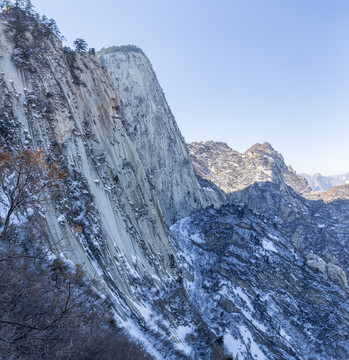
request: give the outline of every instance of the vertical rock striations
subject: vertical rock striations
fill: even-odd
[[[125,46],[121,47],[115,47],[102,51],[100,59],[102,64],[106,67],[112,78],[121,98],[121,105],[120,110],[127,133],[138,152],[149,179],[154,186],[164,213],[166,223],[169,224],[188,215],[194,211],[202,208],[210,204],[196,177],[193,167],[190,161],[184,140],[178,128],[150,62],[143,52],[139,48],[132,46]]]
[[[63,193],[43,205],[42,212],[45,216],[51,244],[55,252],[80,265],[91,278],[95,278],[99,289],[114,298],[113,303],[122,317],[129,308],[137,313],[137,302],[132,287],[137,279],[146,279],[160,287],[172,272],[171,263],[172,254],[156,195],[151,188],[137,152],[116,113],[118,105],[118,95],[108,75],[94,55],[64,51],[59,40],[52,35],[37,39],[28,31],[23,46],[27,50],[26,56],[17,56],[22,49],[14,48],[13,42],[8,37],[8,25],[5,19],[0,21],[0,94],[1,132],[3,141],[8,148],[13,150],[27,147],[35,149],[40,147],[46,152],[48,161],[53,161],[67,173]]]

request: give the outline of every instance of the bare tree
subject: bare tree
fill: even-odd
[[[7,235],[11,218],[18,209],[38,203],[45,189],[49,187],[57,187],[60,180],[65,177],[65,173],[59,171],[55,164],[48,166],[45,161],[43,150],[39,149],[37,150],[25,149],[19,154],[13,155],[4,149],[0,149],[0,203],[2,203],[4,214],[5,212],[4,221],[0,234],[0,238],[5,239]]]
[[[12,154],[2,148],[0,152],[0,220],[2,221],[0,237],[0,358],[25,360],[34,359],[116,359],[151,359],[142,346],[129,339],[116,325],[109,302],[96,294],[91,283],[85,276],[80,266],[69,265],[63,260],[50,253],[45,242],[45,228],[41,226],[34,212],[29,210],[39,202],[46,200],[44,193],[58,187],[65,174],[57,169],[55,165],[47,166],[43,150],[26,149],[17,154]],[[10,231],[12,221],[16,222],[15,231]]]
[[[107,301],[97,295],[85,277],[80,267],[71,268],[63,261],[59,259],[52,261],[33,250],[25,250],[18,245],[4,251],[0,251],[0,354],[6,359],[128,359],[150,359],[143,347],[131,340],[118,328],[113,320],[111,309]]]

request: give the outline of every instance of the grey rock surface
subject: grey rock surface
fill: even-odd
[[[115,47],[102,51],[100,58],[101,62],[109,72],[121,99],[120,113],[128,135],[138,152],[148,177],[154,187],[159,199],[161,207],[164,213],[166,224],[170,224],[210,204],[220,205],[220,200],[211,196],[207,195],[199,183],[189,157],[185,142],[179,130],[151,64],[148,58],[139,48],[131,46],[122,47]]]
[[[233,150],[226,144],[222,142],[206,141],[208,142],[199,142],[189,143],[188,146],[194,166],[197,172],[204,178],[211,181],[227,194],[244,189],[256,183],[269,182],[283,182],[288,186],[292,187],[295,191],[301,194],[310,191],[304,178],[296,173],[291,167],[286,165],[281,154],[274,150],[269,143],[260,144],[256,144],[250,148],[243,154]]]

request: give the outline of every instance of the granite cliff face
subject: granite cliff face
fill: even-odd
[[[106,68],[110,74],[121,99],[120,113],[128,135],[138,152],[148,177],[158,196],[165,218],[166,224],[170,224],[212,203],[216,205],[221,204],[218,199],[210,197],[211,192],[203,190],[197,179],[187,151],[185,143],[165,98],[164,94],[149,60],[139,48],[132,46],[125,46],[121,47],[115,47],[102,51],[101,62]]]
[[[2,139],[9,150],[27,147],[44,149],[48,159],[54,162],[67,173],[63,192],[60,198],[46,203],[41,211],[45,214],[49,241],[54,245],[54,252],[81,266],[92,279],[98,277],[97,285],[99,289],[111,298],[120,316],[124,317],[128,307],[137,313],[136,301],[129,276],[146,276],[159,286],[173,271],[170,266],[172,254],[156,195],[150,185],[136,150],[129,138],[117,113],[119,102],[117,93],[109,77],[94,55],[80,53],[70,54],[63,51],[61,44],[54,35],[36,42],[28,32],[26,42],[32,51],[30,57],[20,62],[14,55],[14,44],[7,38],[6,21],[0,21],[0,77],[1,131],[6,137]],[[72,230],[78,226],[83,230],[77,233]]]
[[[191,318],[198,330],[203,323],[197,311],[188,306],[186,320],[180,317],[174,309],[189,301],[185,290],[178,282],[178,266],[163,218],[164,212],[168,223],[201,208],[208,203],[191,165],[184,142],[172,118],[167,129],[164,120],[157,118],[152,127],[161,126],[167,138],[165,149],[159,142],[142,162],[138,150],[129,137],[119,112],[120,98],[111,78],[96,56],[63,48],[57,37],[50,33],[37,37],[33,28],[26,30],[20,47],[16,47],[11,37],[11,26],[6,17],[0,17],[0,122],[1,146],[14,153],[26,148],[33,149],[43,148],[48,163],[54,163],[67,174],[59,194],[47,192],[43,203],[30,210],[32,217],[40,219],[53,256],[80,267],[95,289],[111,303],[118,323],[143,342],[156,358],[180,358],[184,355],[181,323]],[[155,185],[146,172],[143,163],[148,166],[155,159],[160,164],[166,164],[166,176],[160,176]],[[198,344],[193,347],[193,351],[210,352],[210,345],[205,343],[204,334],[199,330]],[[168,315],[166,308],[170,297],[177,300]],[[163,205],[158,201],[159,194],[163,200]],[[145,128],[149,125],[146,121],[141,127]]]

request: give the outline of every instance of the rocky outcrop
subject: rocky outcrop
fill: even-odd
[[[298,194],[308,195],[312,193],[305,180],[294,172],[291,167],[286,166],[282,156],[267,143],[254,145],[243,154],[233,150],[225,143],[209,141],[205,142],[187,144],[196,170],[201,177],[212,182],[226,194],[229,201],[244,204],[258,212],[264,214],[272,219],[277,223],[291,224],[295,222],[298,213],[309,213],[303,200]]]
[[[318,271],[324,274],[325,272],[326,274],[326,263],[323,259],[318,256],[315,255],[311,253],[306,256],[307,261],[307,265],[314,270]]]
[[[336,200],[345,199],[349,200],[349,184],[347,185],[335,186],[330,189],[327,191],[320,194],[319,193],[319,197],[323,200],[328,203]]]
[[[165,222],[169,224],[192,213],[210,204],[219,204],[220,200],[211,197],[216,193],[207,191],[208,197],[197,180],[184,140],[178,128],[173,115],[166,101],[164,94],[149,60],[139,48],[132,46],[122,46],[104,50],[100,56],[101,62],[106,68],[110,74],[121,99],[120,113],[128,135],[138,152],[149,179],[155,189],[165,216]]]
[[[318,271],[324,274],[327,274],[332,281],[341,283],[345,286],[347,286],[347,278],[345,273],[343,269],[340,267],[334,264],[330,263],[327,264],[322,258],[311,253],[309,253],[306,257],[307,261],[307,265],[311,268],[316,271]]]

